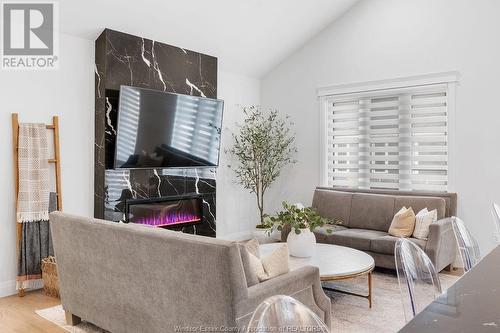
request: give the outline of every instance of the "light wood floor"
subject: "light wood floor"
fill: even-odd
[[[47,320],[43,319],[35,313],[35,310],[39,310],[60,304],[60,300],[56,298],[44,295],[42,291],[35,291],[26,293],[25,297],[19,297],[16,295],[3,298],[0,298],[0,332],[5,333],[67,333],[65,330]]]

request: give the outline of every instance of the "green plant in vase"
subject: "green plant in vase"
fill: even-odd
[[[342,221],[338,219],[330,219],[320,216],[314,207],[302,207],[284,202],[282,204],[284,210],[278,212],[276,216],[270,216],[266,225],[276,226],[278,230],[282,230],[284,226],[290,226],[292,230],[297,234],[301,233],[303,229],[308,229],[312,232],[317,228],[323,227],[326,225],[338,225],[342,224]],[[327,228],[327,233],[332,233],[332,228]]]
[[[313,232],[315,229],[323,227],[326,225],[337,225],[342,224],[342,221],[338,219],[330,219],[320,216],[314,207],[303,207],[283,202],[282,204],[284,209],[276,214],[275,216],[271,216],[266,220],[268,225],[277,227],[280,232],[285,227],[290,227],[291,231],[288,236],[287,241],[290,254],[299,257],[310,257],[314,250],[314,245],[316,242]],[[326,228],[326,233],[332,233],[332,228]]]

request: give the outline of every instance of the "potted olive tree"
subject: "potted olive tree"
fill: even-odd
[[[260,106],[243,107],[244,118],[243,123],[238,125],[240,131],[232,134],[234,145],[226,151],[232,156],[236,163],[228,166],[235,172],[238,183],[255,195],[256,201],[260,216],[260,220],[256,228],[257,233],[269,232],[271,226],[265,223],[264,198],[266,192],[274,181],[278,178],[283,168],[288,164],[295,163],[294,156],[297,151],[294,142],[294,137],[291,132],[290,128],[292,124],[288,116],[284,117],[280,116],[277,110],[264,111]]]

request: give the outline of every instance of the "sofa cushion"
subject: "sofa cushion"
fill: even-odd
[[[288,261],[289,256],[287,243],[272,252],[261,258],[258,243],[255,239],[245,242],[241,242],[238,244],[243,264],[244,271],[247,282],[247,286],[249,287],[272,278],[289,272]],[[255,251],[255,244],[257,244],[257,251]]]
[[[415,226],[415,220],[416,220],[414,211],[411,207],[407,208],[403,206],[400,211],[395,214],[390,226],[389,231],[388,231],[390,235],[398,237],[410,237],[413,233]]]
[[[364,251],[370,251],[370,243],[372,239],[376,239],[387,235],[387,232],[363,229],[347,229],[332,233],[328,238],[328,242],[336,245],[345,246],[353,248]]]
[[[406,196],[395,196],[395,204],[393,214],[400,210],[403,206],[413,208],[414,212],[418,212],[426,207],[430,211],[436,209],[437,211],[437,218],[441,219],[445,217],[446,207],[446,203],[443,198],[435,197],[428,197]]]
[[[256,238],[252,238],[252,239],[246,241],[240,242],[238,243],[244,245],[249,252],[258,258],[260,258],[260,250],[259,246],[260,246],[259,242]]]
[[[337,191],[316,189],[314,193],[313,199],[312,206],[316,209],[320,216],[331,219],[336,218],[340,219],[343,223],[343,226],[348,227],[348,223],[350,218],[351,202],[353,194],[344,192]]]
[[[342,230],[346,230],[347,228],[343,226],[337,225],[325,225],[324,227],[320,227],[315,229],[314,232],[317,242],[322,243],[329,243],[327,239],[334,233]],[[329,233],[328,230],[332,230]]]
[[[416,214],[415,226],[414,231],[412,237],[419,239],[427,240],[429,232],[430,224],[437,221],[437,210],[428,211],[428,209],[424,208]]]
[[[377,253],[390,255],[394,255],[394,249],[396,241],[400,238],[394,236],[388,235],[380,237],[371,240],[370,251]],[[427,241],[414,238],[407,238],[411,241],[418,245],[420,248],[425,249]]]
[[[250,254],[250,256],[260,261],[263,269],[263,273],[257,268],[257,275],[260,282],[266,281],[275,277],[285,274],[289,272],[289,253],[287,244],[285,244],[280,247],[272,252],[264,256],[259,260],[254,256]]]
[[[248,287],[259,283],[258,275],[253,267],[252,260],[252,256],[259,260],[260,256],[259,245],[258,241],[255,239],[251,239],[244,242],[238,242],[239,249],[244,271],[245,276]]]
[[[349,228],[368,229],[387,232],[395,212],[394,211],[395,197],[391,195],[368,194],[362,193],[354,193],[352,199],[350,218],[348,225]]]

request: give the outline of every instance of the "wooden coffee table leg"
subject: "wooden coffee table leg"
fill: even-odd
[[[369,308],[372,308],[372,272],[369,272],[368,275],[368,292]]]
[[[368,300],[369,304],[369,308],[372,308],[372,290],[373,284],[372,275],[373,267],[370,271],[361,273],[356,275],[346,276],[333,278],[329,277],[321,277],[321,282],[330,282],[349,279],[360,276],[367,275],[368,285],[368,294],[362,294],[351,292],[350,291],[323,286],[323,289],[345,294],[353,296],[362,297]]]

